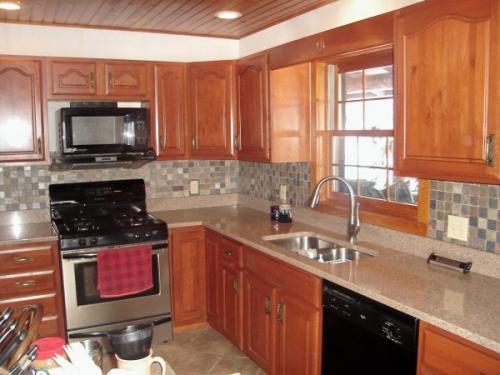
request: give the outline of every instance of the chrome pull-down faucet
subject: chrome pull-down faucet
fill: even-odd
[[[356,196],[351,186],[344,178],[333,176],[326,176],[319,181],[315,188],[310,200],[310,207],[313,208],[317,206],[320,198],[319,193],[321,188],[326,182],[334,180],[341,182],[346,188],[348,192],[349,198],[349,210],[347,226],[347,236],[351,244],[355,243],[357,235],[361,227],[361,223],[359,217],[359,203],[356,202]]]

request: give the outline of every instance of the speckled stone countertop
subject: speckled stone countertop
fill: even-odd
[[[22,224],[0,225],[0,246],[6,246],[21,243],[32,242],[53,241],[57,240],[57,235],[53,230],[50,222],[40,222],[38,223],[26,223]]]
[[[489,277],[474,273],[464,274],[440,267],[426,264],[426,259],[367,242],[359,242],[354,248],[376,255],[356,262],[348,262],[336,264],[322,264],[261,239],[265,236],[299,232],[313,232],[342,243],[344,236],[298,222],[274,225],[265,213],[247,208],[246,207],[224,207],[154,212],[157,216],[168,222],[170,228],[203,224],[207,227],[288,263],[383,303],[463,337],[500,353],[500,279]]]

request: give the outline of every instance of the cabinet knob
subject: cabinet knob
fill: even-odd
[[[284,316],[285,314],[284,309],[284,305],[282,303],[278,303],[277,308],[277,320],[279,323],[283,323],[284,321]]]
[[[230,249],[225,249],[224,251],[224,255],[228,256],[232,256],[233,254],[232,250]]]
[[[195,151],[196,149],[196,138],[194,135],[192,138],[192,151]]]
[[[15,257],[14,260],[17,263],[28,263],[33,262],[33,258],[31,256],[28,256],[24,257]]]
[[[20,282],[16,282],[16,287],[19,288],[23,288],[36,286],[36,281],[34,280],[28,280],[26,281]]]
[[[487,136],[486,143],[486,165],[492,167],[490,166],[494,166],[495,156],[495,151],[496,135],[494,134],[490,134]]]

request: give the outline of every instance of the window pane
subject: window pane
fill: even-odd
[[[392,171],[390,171],[389,176],[390,185],[389,190],[389,200],[409,204],[418,204],[419,180],[415,178],[405,177],[400,177],[394,176]]]
[[[372,129],[389,130],[393,129],[393,100],[391,97],[390,99],[374,100],[370,100],[365,102],[365,119],[365,129]]]
[[[357,189],[358,167],[338,167],[334,166],[333,170],[334,176],[342,177],[347,180],[356,194],[357,194]],[[332,191],[337,192],[347,193],[347,190],[344,184],[340,183],[336,181],[332,181],[331,186]]]
[[[381,199],[385,199],[385,195],[387,176],[387,170],[383,169],[359,168],[359,180],[360,190],[359,194],[366,197],[376,198]]]
[[[334,137],[334,143],[333,164],[336,164],[340,166],[346,165],[358,165],[357,148],[357,137]]]
[[[377,67],[365,70],[365,98],[393,97],[393,78],[392,66],[386,66],[384,67]]]
[[[366,166],[387,167],[386,144],[386,137],[359,137],[359,165]]]
[[[359,99],[362,99],[363,97],[362,71],[354,71],[350,72],[342,73],[339,76],[339,92],[340,100],[343,101]]]
[[[338,109],[338,122],[340,130],[359,130],[363,129],[363,102],[348,102],[346,103],[340,103]]]

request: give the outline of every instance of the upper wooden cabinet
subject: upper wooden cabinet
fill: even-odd
[[[41,161],[45,159],[44,128],[42,82],[42,61],[35,59],[29,59],[0,57],[0,162]]]
[[[443,375],[496,374],[500,374],[500,354],[494,352],[429,324],[424,322],[420,322],[419,345],[417,371],[417,375],[427,375],[438,374]]]
[[[189,154],[186,146],[187,142],[186,138],[187,134],[186,123],[186,64],[162,64],[160,65],[155,65],[155,99],[157,115],[158,149],[158,155],[160,159],[179,159],[184,158]]]
[[[153,78],[150,73],[150,66],[147,62],[116,61],[76,59],[48,59],[49,89],[48,95],[50,99],[81,99],[85,100],[94,99],[120,99],[137,100],[150,98]]]
[[[237,71],[238,109],[239,126],[238,147],[238,160],[263,161],[270,161],[269,128],[269,78],[268,55],[261,55],[247,59],[243,59],[238,62]]]
[[[498,183],[500,179],[500,152],[494,152],[496,138],[499,134],[500,111],[498,106],[500,87],[498,78],[500,59],[499,1],[493,0],[430,0],[401,10],[396,16],[395,55],[395,95],[396,101],[395,150],[396,161],[395,170],[396,174],[432,179]]]
[[[97,95],[96,74],[96,62],[88,61],[73,61],[69,62],[63,61],[50,61],[51,82],[52,94],[57,95],[71,94],[82,95]]]
[[[231,61],[222,61],[218,62],[197,63],[189,65],[189,104],[191,147],[191,155],[196,158],[211,158],[230,159],[234,158],[234,150],[233,145],[235,92],[234,87],[235,63]]]

